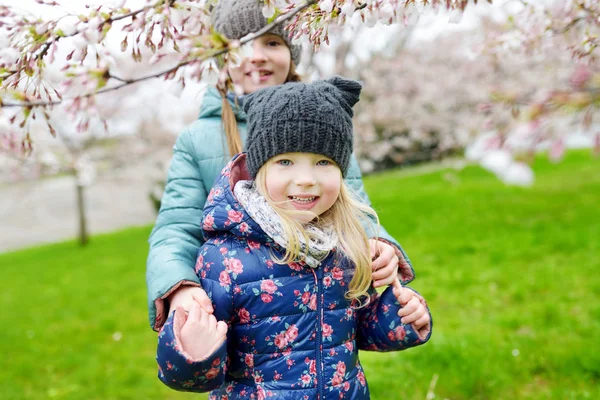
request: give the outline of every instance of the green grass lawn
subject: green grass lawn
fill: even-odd
[[[436,399],[600,399],[600,300],[600,161],[584,153],[572,153],[558,166],[539,158],[535,165],[537,183],[531,189],[509,188],[478,167],[411,176],[399,171],[368,177],[366,186],[386,228],[404,245],[416,268],[417,280],[411,285],[427,297],[435,321],[433,339],[423,347],[391,354],[361,353],[373,399],[425,399],[431,385]],[[205,395],[181,394],[164,387],[157,379],[154,359],[156,335],[148,328],[144,279],[149,227],[93,237],[90,245],[82,249],[69,242],[0,255],[1,286],[0,299],[0,399],[204,399]]]

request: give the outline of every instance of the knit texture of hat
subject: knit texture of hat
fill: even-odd
[[[267,19],[263,16],[262,11],[263,3],[258,0],[218,0],[218,1],[211,13],[212,22],[214,29],[229,38],[239,40],[247,35],[258,31],[267,25]],[[288,32],[284,30],[283,24],[279,24],[269,32],[271,33],[280,36],[285,42],[290,50],[293,62],[296,66],[300,63],[301,49],[301,45],[293,45]]]
[[[323,155],[333,160],[340,168],[345,178],[353,149],[352,107],[358,102],[361,89],[360,83],[339,77],[331,79],[310,84],[298,82],[292,82],[259,90],[246,96],[243,104],[247,117],[247,135],[246,148],[248,169],[252,177],[256,177],[257,172],[268,160],[276,155],[293,152],[305,152]]]

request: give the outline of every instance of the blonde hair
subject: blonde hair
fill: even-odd
[[[225,139],[228,151],[231,157],[243,151],[242,142],[237,123],[234,111],[225,94],[226,93],[222,93],[222,113],[221,117],[223,129],[225,134]],[[302,77],[296,72],[296,68],[292,60],[290,68],[285,82],[298,82],[302,81]]]
[[[368,290],[371,286],[372,276],[372,261],[370,255],[369,239],[360,220],[372,221],[370,217],[374,219],[377,227],[379,227],[379,221],[376,212],[370,207],[359,201],[352,193],[340,175],[341,184],[339,195],[332,207],[320,216],[316,216],[318,225],[325,226],[331,225],[338,237],[340,250],[344,253],[355,266],[354,274],[345,297],[351,301],[355,300],[363,307],[368,301]],[[300,236],[304,238],[305,243],[309,243],[309,234],[306,230],[304,225],[295,218],[301,215],[308,215],[315,216],[315,214],[309,211],[292,210],[284,208],[281,203],[277,203],[270,198],[266,185],[267,173],[267,163],[258,170],[255,183],[259,191],[280,217],[285,234],[288,240],[288,245],[283,259],[274,259],[279,263],[287,263],[297,261],[302,257]],[[361,300],[366,297],[366,301]]]

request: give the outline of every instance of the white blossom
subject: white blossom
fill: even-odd
[[[514,162],[509,165],[509,167],[500,174],[499,177],[505,184],[511,185],[527,187],[531,186],[534,182],[534,174],[530,166],[522,162]]]
[[[20,57],[20,53],[16,49],[9,47],[4,48],[0,49],[0,64],[3,65],[10,66],[16,63]]]
[[[62,32],[66,36],[70,36],[74,35],[77,31],[77,27],[79,23],[79,19],[74,16],[65,16],[58,21],[55,29]]]
[[[268,19],[272,17],[275,13],[275,9],[274,5],[270,4],[272,5],[266,5],[262,7],[262,13],[264,17]]]
[[[482,167],[498,175],[500,175],[509,168],[513,160],[511,154],[506,150],[492,150],[483,155],[480,162]]]
[[[463,11],[459,9],[454,9],[450,14],[449,19],[449,23],[459,23],[462,19],[463,15]]]
[[[334,1],[332,0],[323,0],[319,2],[319,6],[321,10],[327,13],[331,13],[333,9],[334,5]]]
[[[355,8],[354,4],[352,0],[347,0],[341,8],[341,13],[347,16],[349,16],[354,12]]]
[[[389,3],[385,3],[379,10],[379,15],[381,20],[386,23],[390,20],[389,19],[394,17],[394,7]]]
[[[72,42],[74,47],[81,50],[86,49],[88,45],[88,42],[85,37],[81,34],[74,37]]]

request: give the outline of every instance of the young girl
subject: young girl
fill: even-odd
[[[180,304],[189,309],[193,293],[210,312],[211,305],[194,271],[195,262],[198,249],[204,241],[199,223],[208,193],[219,174],[231,157],[241,151],[246,139],[246,115],[232,99],[223,99],[215,88],[209,88],[205,94],[198,120],[180,134],[176,142],[159,214],[149,240],[150,245],[146,276],[150,325],[156,330],[160,329],[170,311]],[[252,42],[253,55],[242,62],[240,68],[230,71],[231,78],[248,94],[258,89],[300,80],[294,69],[300,58],[300,47],[292,44],[282,27],[278,27]],[[262,14],[262,4],[255,0],[219,0],[211,14],[215,29],[231,39],[239,39],[264,27],[267,21]],[[384,229],[380,228],[379,232],[369,231],[371,249],[374,257],[372,278],[376,287],[390,284],[395,278],[399,268],[406,274],[412,275],[410,264],[401,247]],[[371,204],[363,188],[361,176],[356,160],[352,156],[345,182],[361,197],[364,204]]]
[[[198,302],[192,305],[188,314],[180,306],[170,315],[159,336],[158,352],[159,378],[172,389],[201,392],[211,390],[210,399],[369,399],[369,391],[358,357],[358,349],[385,351],[400,350],[426,343],[431,333],[431,319],[424,300],[415,292],[401,286],[398,279],[379,296],[372,286],[368,238],[360,222],[360,216],[375,212],[353,199],[343,178],[348,172],[352,148],[352,107],[358,100],[360,85],[353,81],[335,78],[313,84],[291,83],[262,90],[247,96],[244,107],[248,115],[247,153],[236,156],[226,167],[210,193],[203,214],[203,230],[207,240],[198,253],[196,272],[214,304],[214,316],[204,311]],[[423,316],[411,324],[403,318],[415,313]]]

